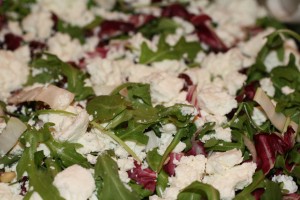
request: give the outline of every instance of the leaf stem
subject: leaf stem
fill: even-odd
[[[103,133],[107,135],[117,142],[120,146],[121,146],[136,160],[140,163],[142,162],[141,160],[131,148],[123,141],[112,132],[104,129],[104,127],[103,127],[97,123],[93,121],[92,123],[91,121],[91,125],[92,125],[97,129]]]

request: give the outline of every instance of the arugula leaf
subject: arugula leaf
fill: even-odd
[[[256,20],[256,25],[257,25],[263,28],[272,27],[276,29],[282,29],[286,27],[282,24],[282,23],[278,21],[274,18],[272,18],[268,16],[267,17],[259,18]]]
[[[154,35],[162,33],[173,33],[175,32],[178,25],[174,20],[166,18],[158,18],[152,20],[148,23],[145,24],[145,25],[138,29],[138,32],[142,33],[144,37],[148,38],[152,38]]]
[[[56,27],[57,31],[63,33],[65,33],[71,36],[71,38],[79,40],[81,44],[84,44],[85,40],[85,31],[81,27],[72,25],[65,22],[59,19],[57,22]]]
[[[260,188],[264,188],[265,184],[264,181],[265,177],[262,171],[263,170],[260,170],[256,172],[255,173],[253,176],[253,180],[252,183],[245,188],[239,193],[235,196],[234,200],[239,200],[250,199],[252,197],[251,193],[256,189]]]
[[[35,161],[38,154],[36,154],[38,143],[45,139],[38,130],[33,129],[31,130],[27,130],[23,135],[21,139],[21,143],[25,144],[29,144],[31,145],[26,145],[23,153],[17,165],[17,179],[19,179],[23,176],[24,172],[27,172],[29,177],[29,187],[32,187],[34,191],[35,191],[43,198],[41,199],[46,199],[63,200],[59,193],[58,189],[52,184],[53,180],[52,174],[48,171],[37,165]],[[25,199],[30,197],[33,194],[30,192],[26,194]]]
[[[115,117],[127,108],[126,105],[127,103],[123,96],[117,95],[110,95],[112,96],[107,95],[103,95],[94,98],[90,101],[88,102],[87,107],[87,112],[93,116],[95,120],[99,120],[101,122],[106,122],[114,118]]]
[[[30,14],[31,10],[31,5],[37,2],[35,1],[37,0],[2,0],[0,4],[0,13],[3,14],[16,13],[17,15],[15,20],[20,20],[22,19],[29,14]],[[12,16],[8,15],[9,18],[13,18]]]
[[[62,78],[65,77],[67,80],[67,90],[75,94],[75,100],[82,100],[94,94],[92,87],[86,87],[85,84],[86,75],[81,71],[62,61],[56,56],[48,53],[44,53],[41,57],[33,60],[30,65],[32,69],[27,82],[26,85],[31,85],[35,83],[53,83],[51,84],[61,85]],[[33,70],[42,72],[34,75]]]
[[[94,174],[95,179],[99,179],[100,177],[101,182],[98,187],[97,190],[97,195],[98,199],[115,200],[115,199],[122,200],[130,200],[139,199],[138,195],[135,193],[128,190],[124,185],[120,179],[118,175],[118,167],[116,163],[110,156],[106,154],[103,154],[98,157],[97,162],[95,166],[95,176]]]
[[[158,148],[154,148],[153,150],[147,152],[147,156],[146,157],[147,163],[148,163],[150,168],[154,171],[157,172],[158,170],[159,165],[162,158],[162,156],[158,154],[157,149]]]
[[[163,170],[161,170],[158,174],[156,188],[156,192],[158,196],[162,197],[163,192],[164,192],[168,185],[168,179],[169,177],[167,173]]]
[[[277,200],[281,200],[282,198],[281,188],[280,188],[279,184],[272,181],[266,181],[266,186],[265,191],[261,197],[261,200],[270,200],[268,199]]]
[[[159,40],[157,52],[152,51],[147,45],[145,42],[142,44],[141,49],[141,54],[139,60],[140,64],[151,64],[152,62],[156,62],[168,59],[171,60],[178,60],[182,58],[186,53],[187,57],[186,59],[190,62],[191,62],[193,61],[197,54],[201,49],[200,43],[198,42],[188,42],[182,37],[174,46],[170,46],[165,40],[166,40],[166,36],[162,34]]]
[[[195,181],[188,186],[183,189],[177,196],[178,200],[193,199],[200,199],[215,200],[219,200],[220,198],[220,196],[219,191],[212,186],[204,183],[198,182],[200,181]]]

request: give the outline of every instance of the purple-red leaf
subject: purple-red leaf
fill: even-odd
[[[100,27],[101,28],[99,33],[99,37],[102,38],[106,38],[118,35],[123,33],[127,33],[131,31],[134,31],[135,29],[134,25],[130,23],[121,21],[109,20],[107,20],[103,22]]]
[[[261,133],[254,136],[255,147],[257,151],[258,155],[257,166],[258,164],[258,169],[262,169],[265,174],[266,174],[273,168],[275,163],[276,157],[278,153],[283,155],[293,147],[295,141],[295,137],[294,135],[295,131],[290,127],[288,127],[287,131],[282,135],[284,136],[280,136],[274,133],[270,134],[266,133]]]
[[[129,178],[130,178],[135,181],[146,189],[150,190],[150,191],[154,192],[156,187],[156,180],[157,176],[156,172],[155,172],[148,168],[142,168],[142,165],[137,163],[138,162],[134,162],[135,167],[131,170],[127,171]]]
[[[185,7],[179,4],[173,4],[171,5],[170,5],[164,8],[162,12],[162,16],[165,17],[174,17],[174,16],[182,18],[188,21],[194,16],[188,12]]]
[[[203,143],[200,141],[193,141],[192,144],[192,148],[187,152],[186,153],[187,156],[191,155],[195,156],[201,154],[205,156],[207,156],[207,152],[206,152],[204,147],[204,143]]]
[[[169,174],[170,176],[174,176],[175,174],[175,169],[176,165],[175,163],[179,161],[180,161],[181,157],[184,156],[184,153],[175,153],[173,152],[169,154],[168,162],[165,164],[163,168],[165,172]]]

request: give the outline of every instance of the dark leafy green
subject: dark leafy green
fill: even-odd
[[[146,37],[148,38],[152,38],[154,35],[162,33],[174,33],[178,25],[174,20],[166,18],[158,18],[153,20],[152,20],[148,23],[147,23],[138,30],[141,33]]]
[[[119,200],[130,200],[139,199],[138,195],[135,193],[128,190],[124,185],[120,179],[118,175],[118,168],[117,164],[110,156],[106,154],[103,154],[98,157],[97,162],[95,166],[95,179],[96,179],[100,180],[97,189],[97,196],[99,199],[114,200],[118,199]]]
[[[182,37],[174,46],[170,46],[166,41],[165,42],[166,38],[164,35],[161,35],[159,42],[157,46],[158,49],[155,52],[150,49],[145,42],[142,44],[141,49],[141,55],[139,59],[139,62],[143,64],[149,64],[167,59],[172,60],[178,60],[182,58],[186,53],[187,57],[188,58],[184,58],[190,62],[194,62],[193,61],[199,51],[201,51],[201,47],[199,43],[200,42],[188,42]]]
[[[17,20],[21,19],[31,13],[31,5],[32,5],[37,1],[35,0],[2,0],[0,6],[0,14],[5,14],[13,12],[18,14],[17,15],[16,21]]]
[[[181,191],[178,195],[178,200],[195,199],[200,199],[215,200],[219,200],[220,198],[220,196],[219,191],[212,186],[204,183],[198,182],[200,181],[195,181]]]
[[[27,85],[31,85],[35,83],[50,83],[58,85],[64,84],[63,78],[66,78],[67,85],[66,89],[75,94],[75,100],[82,100],[88,97],[93,95],[94,93],[91,87],[85,86],[85,79],[88,77],[83,72],[60,60],[57,56],[50,54],[45,53],[39,58],[34,59],[30,65],[32,69],[27,82]],[[41,71],[42,72],[34,75],[33,70]]]

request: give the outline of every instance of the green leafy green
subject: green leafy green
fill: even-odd
[[[40,166],[35,162],[36,158],[39,154],[37,152],[37,147],[39,143],[46,139],[38,130],[33,129],[31,130],[27,130],[23,135],[21,139],[21,143],[23,143],[25,147],[24,151],[17,165],[17,178],[20,179],[26,171],[29,177],[29,187],[32,187],[34,192],[35,190],[41,197],[41,198],[45,199],[64,200],[60,196],[58,189],[52,184],[54,178],[50,172],[50,171]],[[28,198],[33,194],[30,192],[26,194],[25,198]]]
[[[251,193],[256,189],[260,188],[264,188],[265,184],[264,182],[265,178],[265,177],[262,171],[260,170],[256,172],[255,172],[252,183],[245,188],[239,193],[235,196],[234,200],[241,200],[248,199],[252,199],[252,195]]]
[[[141,49],[141,55],[139,59],[139,62],[143,64],[149,64],[167,59],[172,60],[178,60],[184,57],[184,55],[188,55],[186,59],[190,62],[194,62],[193,61],[197,54],[201,49],[200,43],[196,42],[188,42],[182,37],[174,46],[170,46],[166,41],[165,42],[166,38],[164,35],[161,35],[159,42],[157,46],[157,51],[155,52],[150,49],[145,42],[142,44]]]
[[[83,44],[85,40],[85,30],[82,28],[81,27],[72,25],[65,22],[61,20],[58,20],[56,26],[57,31],[63,33],[65,33],[71,36],[71,38],[76,39],[77,39]]]
[[[36,0],[3,0],[2,2],[1,0],[0,10],[0,14],[8,14],[8,16],[8,17],[18,20],[22,19],[29,14],[30,14],[31,10],[31,4],[32,6],[35,2],[36,4]],[[17,13],[16,18],[15,18],[11,15],[9,15],[9,13]]]
[[[157,180],[156,188],[156,192],[158,196],[162,197],[162,195],[165,189],[167,188],[168,184],[168,179],[169,177],[167,173],[163,170],[161,170],[158,175]]]
[[[183,189],[178,195],[178,200],[195,199],[200,199],[215,200],[219,200],[220,198],[220,196],[219,191],[212,186],[204,183],[198,182],[200,181],[195,181],[188,186]]]
[[[31,85],[35,83],[50,83],[58,85],[64,83],[62,78],[66,78],[67,82],[67,90],[75,94],[75,100],[82,100],[94,94],[92,88],[85,86],[85,79],[88,77],[83,72],[60,60],[57,56],[50,54],[44,53],[40,58],[36,58],[31,62],[30,66],[32,69],[27,82],[27,85]],[[33,73],[33,69],[41,72],[37,74]]]
[[[286,27],[282,24],[282,23],[278,21],[274,18],[272,18],[268,16],[266,17],[265,17],[257,19],[256,24],[257,25],[264,28],[271,27],[275,28],[276,29],[282,29]]]
[[[281,200],[282,198],[281,188],[280,188],[279,184],[272,181],[266,181],[266,184],[265,191],[261,197],[261,200],[267,200],[271,199],[274,200]]]
[[[118,168],[117,164],[110,156],[106,154],[103,154],[98,157],[97,162],[95,166],[95,179],[99,179],[101,180],[99,185],[98,186],[97,191],[97,195],[98,199],[114,200],[118,199],[119,200],[130,200],[139,199],[139,198],[137,194],[128,190],[124,185],[120,179],[118,175]]]
[[[94,116],[94,120],[98,120],[101,122],[106,122],[112,119],[126,109],[126,101],[123,96],[117,95],[102,95],[104,96],[99,96],[94,98],[87,104],[87,108],[86,108],[88,113],[93,115]]]
[[[178,25],[174,20],[166,18],[159,18],[152,20],[148,23],[147,23],[138,30],[138,31],[144,35],[144,37],[151,38],[155,35],[157,34],[164,33],[174,33]]]

